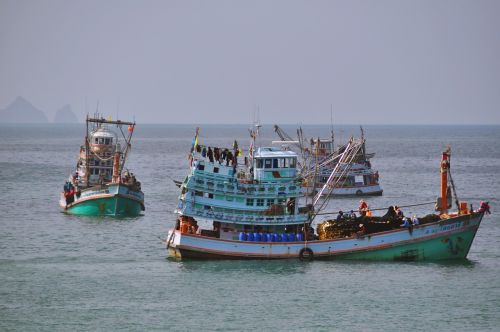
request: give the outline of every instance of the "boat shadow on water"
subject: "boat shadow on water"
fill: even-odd
[[[91,216],[76,215],[68,213],[64,211],[60,211],[66,218],[65,222],[83,222],[87,224],[109,223],[114,222],[133,222],[138,221],[144,217],[144,215],[140,214],[136,216]]]
[[[201,271],[210,272],[245,272],[256,274],[264,274],[279,275],[286,274],[305,273],[312,268],[313,265],[297,260],[292,259],[288,260],[214,260],[177,260],[167,256],[166,261],[170,263],[177,264],[180,270],[187,272]]]

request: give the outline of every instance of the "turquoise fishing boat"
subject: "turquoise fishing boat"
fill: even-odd
[[[119,217],[136,216],[145,210],[144,203],[144,195],[141,189],[141,183],[137,181],[135,175],[127,170],[123,171],[126,160],[131,148],[131,139],[135,126],[135,122],[112,121],[97,117],[92,118],[87,116],[86,123],[87,132],[84,145],[80,147],[79,157],[75,172],[70,175],[64,186],[64,190],[61,194],[60,205],[65,212],[76,215],[95,216],[114,216]],[[117,133],[109,128],[115,126],[123,139],[122,143]],[[127,130],[122,129],[126,126]]]
[[[360,211],[361,215],[322,221],[316,224],[316,233],[312,226],[315,218],[320,216],[327,200],[341,179],[336,174],[349,171],[340,167],[358,154],[364,143],[362,139],[351,139],[342,153],[336,166],[323,186],[307,205],[303,203],[308,199],[304,194],[297,168],[297,154],[289,150],[283,150],[273,147],[261,147],[254,150],[256,136],[254,132],[248,155],[241,164],[240,152],[235,141],[233,149],[201,146],[198,142],[198,135],[193,139],[192,154],[189,174],[180,185],[180,193],[175,227],[168,232],[165,243],[170,256],[176,259],[299,259],[303,260],[326,259],[417,261],[432,260],[464,259],[467,255],[485,213],[489,213],[489,205],[483,201],[479,209],[474,211],[464,202],[458,202],[458,212],[449,212],[451,205],[450,175],[449,170],[450,150],[445,151],[442,156],[441,167],[441,195],[436,202],[437,212],[411,220],[400,217],[393,207],[384,216],[376,217],[364,210]],[[213,153],[215,149],[225,152],[225,157]]]

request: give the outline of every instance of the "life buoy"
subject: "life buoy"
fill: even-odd
[[[303,247],[299,252],[299,259],[302,261],[311,261],[314,259],[314,255],[313,250],[307,247]]]

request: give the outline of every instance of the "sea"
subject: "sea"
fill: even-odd
[[[451,172],[459,200],[478,208],[481,201],[489,201],[492,213],[484,217],[467,259],[453,262],[382,262],[277,260],[271,261],[177,261],[169,259],[162,241],[174,223],[179,190],[171,179],[182,180],[188,173],[189,162],[187,158],[197,125],[137,125],[132,140],[132,150],[126,166],[140,180],[145,195],[146,209],[142,216],[133,218],[81,217],[64,214],[57,204],[64,184],[75,167],[80,145],[84,142],[85,124],[52,124],[34,125],[0,124],[0,331],[500,331],[500,125],[439,126],[383,125],[364,126],[367,152],[373,152],[372,167],[379,171],[383,196],[365,198],[372,209],[401,205],[406,216],[432,214],[440,183],[440,154],[448,146],[452,147]],[[200,125],[199,144],[231,148],[235,139],[244,150],[250,145],[249,125]],[[333,213],[357,209],[360,197],[331,199],[324,211]],[[360,136],[359,126],[333,126],[336,141],[339,145],[352,135]],[[302,129],[306,137],[330,137],[330,125],[303,125]],[[271,125],[262,125],[257,143],[263,147],[278,139]],[[291,137],[296,137],[297,126],[281,126]]]

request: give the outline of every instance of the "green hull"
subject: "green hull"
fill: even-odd
[[[468,253],[478,228],[474,228],[458,233],[450,235],[445,235],[424,241],[418,241],[411,243],[378,249],[373,249],[368,251],[339,254],[327,258],[334,259],[359,260],[369,260],[378,261],[382,260],[409,261],[440,260],[465,259]]]
[[[92,216],[118,216],[122,217],[135,216],[139,215],[142,210],[142,206],[140,202],[132,199],[116,196],[111,197],[91,199],[76,203],[66,209],[66,212],[77,215]]]

